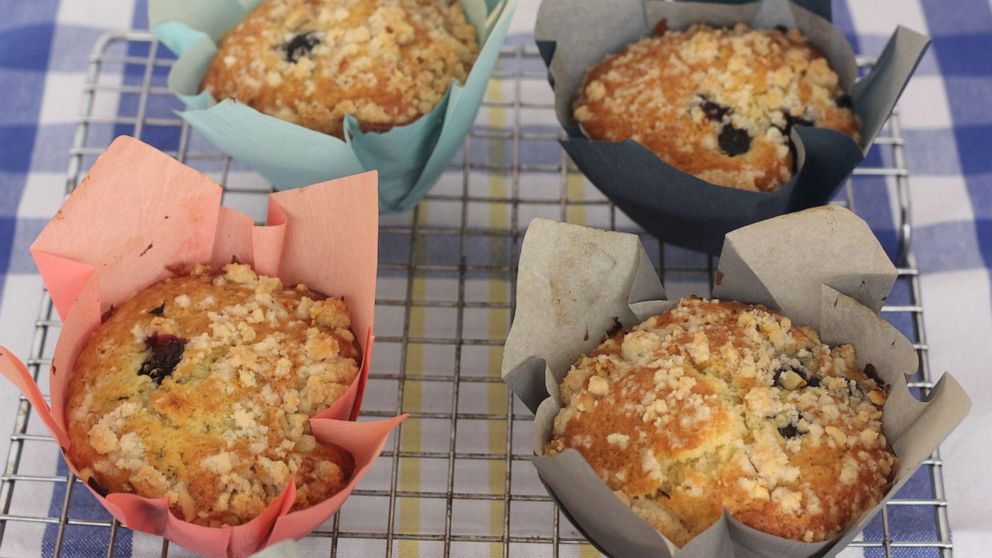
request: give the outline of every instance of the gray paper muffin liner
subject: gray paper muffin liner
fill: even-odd
[[[552,458],[542,455],[560,405],[558,387],[573,362],[599,345],[618,325],[627,329],[677,304],[666,299],[664,290],[637,236],[535,218],[525,235],[519,265],[515,317],[505,345],[502,373],[506,382],[533,413],[533,464],[552,497],[581,532],[602,551],[617,558],[643,556],[691,558],[792,557],[833,556],[845,547],[883,506],[881,502],[839,536],[819,544],[786,540],[748,527],[724,512],[718,521],[679,550],[616,498],[577,451],[570,449]],[[963,420],[970,408],[970,399],[951,374],[943,374],[926,402],[917,401],[908,389],[906,377],[916,372],[920,361],[911,343],[878,314],[898,274],[865,222],[846,209],[829,205],[768,220],[728,233],[717,272],[713,298],[767,305],[798,323],[817,329],[823,342],[832,345],[851,343],[855,346],[858,367],[871,363],[891,389],[883,410],[883,430],[900,462],[886,500],[892,497],[946,436]]]
[[[569,137],[560,143],[589,180],[629,216],[648,231],[667,242],[711,253],[719,252],[725,234],[737,228],[775,216],[827,203],[864,157],[890,113],[931,40],[902,26],[896,29],[870,74],[857,81],[857,67],[853,50],[842,33],[830,23],[830,0],[765,0],[757,2],[730,4],[723,2],[668,2],[660,0],[616,0],[604,3],[584,0],[544,0],[539,9],[534,35],[548,70],[548,77],[554,91],[556,116]],[[700,22],[725,27],[741,21],[759,29],[777,26],[798,27],[814,45],[822,51],[838,75],[842,89],[852,97],[853,109],[862,122],[860,144],[845,134],[827,128],[795,126],[790,135],[796,150],[796,173],[783,187],[773,192],[751,192],[714,185],[672,167],[632,139],[619,142],[589,140],[572,117],[571,107],[586,71],[612,53],[646,36],[659,20],[666,19],[669,29],[679,30]]]

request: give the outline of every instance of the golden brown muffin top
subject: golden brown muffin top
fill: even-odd
[[[460,1],[430,0],[267,0],[219,39],[219,50],[200,85],[217,99],[233,98],[266,114],[342,138],[344,115],[355,115],[364,131],[380,131],[410,122],[431,111],[455,78],[464,84],[479,49],[473,26],[466,21]]]
[[[220,274],[198,265],[190,275],[169,278],[145,289],[113,311],[92,336],[76,361],[69,383],[67,405],[71,457],[87,482],[100,491],[131,492],[150,498],[167,497],[176,516],[202,525],[239,524],[258,516],[294,477],[298,489],[294,509],[306,508],[325,499],[342,488],[353,470],[353,457],[338,447],[317,443],[307,422],[342,396],[358,375],[361,355],[350,328],[349,314],[341,298],[326,298],[301,285],[285,289],[278,278],[259,276],[248,265],[230,264]]]
[[[665,31],[663,20],[657,34],[643,39],[610,56],[588,71],[574,105],[574,116],[591,139],[614,141],[633,139],[676,168],[714,184],[753,191],[773,191],[784,185],[793,174],[794,154],[789,137],[793,125],[813,125],[834,129],[858,139],[859,124],[851,109],[851,100],[840,87],[838,77],[821,53],[796,29],[751,29],[743,23],[730,28],[714,28],[699,23],[684,31]]]
[[[868,364],[867,374],[857,368],[852,345],[830,347],[820,342],[815,332],[761,306],[688,297],[671,310],[611,338],[574,364],[561,384],[562,404],[546,454],[554,455],[569,448],[577,449],[619,498],[679,547],[711,525],[724,509],[741,522],[777,536],[808,542],[826,540],[836,535],[883,498],[890,485],[897,461],[880,429],[886,392]]]

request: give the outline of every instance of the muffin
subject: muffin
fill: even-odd
[[[203,266],[148,287],[112,311],[92,335],[76,360],[67,391],[66,412],[70,442],[69,456],[87,483],[99,492],[128,492],[151,498],[167,498],[175,516],[204,526],[238,525],[257,517],[293,479],[297,488],[294,510],[319,503],[343,488],[354,470],[353,457],[341,448],[317,443],[309,428],[309,419],[321,413],[345,392],[359,373],[360,352],[350,328],[349,314],[341,298],[327,298],[301,285],[285,289],[278,278],[259,276],[247,265],[231,264],[216,272]]]
[[[852,345],[831,347],[822,343],[813,329],[792,324],[790,320],[761,306],[687,297],[675,307],[607,340],[573,365],[560,385],[562,408],[555,419],[552,437],[544,452],[551,456],[573,447],[624,503],[677,546],[682,546],[717,520],[724,509],[742,523],[776,536],[809,542],[830,540],[881,500],[891,485],[897,460],[880,428],[887,390],[870,365],[859,370]]]
[[[838,77],[824,56],[796,29],[751,29],[743,23],[730,28],[715,28],[698,23],[683,31],[666,31],[663,19],[654,35],[641,40],[612,55],[588,71],[573,106],[573,115],[588,137],[595,140],[620,141],[631,139],[638,142],[667,164],[713,184],[752,191],[772,192],[785,184],[794,173],[797,155],[789,137],[793,125],[817,126],[833,129],[859,140],[859,123],[852,110],[851,98],[840,88]]]
[[[232,98],[264,113],[324,133],[343,138],[343,116],[354,115],[363,131],[382,131],[411,122],[431,111],[455,79],[464,83],[479,50],[474,27],[467,22],[460,2],[443,0],[267,0],[219,39],[218,51],[203,78],[201,88],[218,100]]]

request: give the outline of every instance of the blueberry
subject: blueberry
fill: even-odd
[[[718,137],[719,146],[724,153],[730,156],[736,156],[747,152],[750,149],[751,139],[747,131],[738,129],[728,124],[723,127]]]
[[[800,435],[800,433],[796,425],[792,424],[786,425],[788,426],[778,428],[779,433],[781,434],[783,438],[790,439],[794,438]]]
[[[659,36],[664,35],[668,30],[667,19],[663,18],[658,21],[654,27],[653,26],[652,32],[654,35]]]
[[[617,316],[612,317],[613,324],[610,328],[606,333],[606,337],[609,338],[614,336],[618,333],[623,329],[623,324],[619,320]]]
[[[97,482],[95,478],[91,476],[87,480],[87,485],[102,497],[106,497],[109,493],[109,491]]]
[[[875,381],[878,386],[882,388],[887,388],[888,384],[880,377],[876,368],[872,364],[868,363],[865,367],[863,373],[869,378]]]
[[[145,338],[145,343],[148,353],[138,372],[138,375],[149,376],[157,386],[161,385],[162,381],[173,373],[182,357],[186,340],[169,334],[155,334]]]
[[[788,33],[788,28],[784,25],[777,25],[773,28],[775,29],[784,35]]]
[[[708,119],[715,121],[721,121],[725,115],[730,112],[729,106],[728,108],[713,102],[703,97],[700,106],[700,107]]]
[[[164,312],[165,306],[165,302],[163,302],[163,303],[156,307],[148,311],[150,312],[147,313],[157,316],[162,316]]]
[[[845,93],[838,97],[835,101],[837,107],[842,108],[853,108],[853,100],[851,96]]]
[[[287,43],[283,47],[287,62],[293,63],[297,62],[300,58],[308,56],[312,50],[321,41],[312,33],[297,34]]]

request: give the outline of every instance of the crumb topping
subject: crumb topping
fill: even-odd
[[[815,332],[761,306],[687,297],[674,308],[608,340],[573,365],[560,386],[563,407],[555,419],[553,437],[544,451],[551,456],[572,447],[580,452],[607,485],[638,514],[680,547],[715,521],[724,507],[737,519],[760,530],[795,540],[818,541],[833,537],[882,498],[888,488],[897,462],[880,427],[886,389],[870,374],[858,369],[852,345],[831,347],[822,343]]]
[[[69,388],[67,408],[72,456],[88,480],[111,492],[133,492],[150,498],[166,497],[177,516],[202,525],[240,524],[255,517],[283,490],[291,476],[298,486],[294,509],[309,507],[339,490],[351,475],[352,457],[340,448],[316,443],[307,422],[343,395],[358,374],[360,356],[343,300],[323,297],[302,285],[286,289],[278,278],[257,275],[248,265],[231,264],[218,273],[200,265],[189,275],[167,279],[142,291],[119,307],[94,333],[77,360]]]
[[[814,125],[834,129],[859,139],[859,124],[851,108],[851,99],[841,88],[837,76],[821,53],[796,29],[751,29],[743,23],[730,28],[714,28],[698,23],[685,31],[670,31],[638,41],[606,59],[587,73],[574,105],[574,116],[591,138],[611,141],[636,140],[672,166],[714,184],[753,191],[772,191],[782,186],[793,174],[795,152],[789,136],[794,125]]]
[[[200,86],[218,99],[233,98],[267,114],[342,138],[344,115],[354,115],[365,131],[386,129],[412,121],[431,111],[455,78],[464,84],[479,49],[474,27],[466,21],[461,3],[414,0],[267,0],[221,38],[218,51]]]

